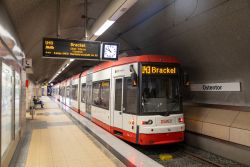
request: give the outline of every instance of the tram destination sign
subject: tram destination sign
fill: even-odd
[[[88,59],[99,60],[100,58],[100,51],[101,43],[96,41],[85,41],[69,40],[53,38],[44,38],[43,41],[43,57],[48,58],[57,58],[64,59],[68,58],[81,59]]]
[[[176,75],[177,73],[177,67],[171,66],[167,67],[169,66],[165,66],[149,65],[142,65],[142,74],[145,75]]]

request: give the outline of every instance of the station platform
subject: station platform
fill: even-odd
[[[125,166],[117,159],[107,150],[103,147],[91,136],[82,130],[59,108],[57,104],[47,97],[43,97],[42,100],[45,104],[45,109],[37,109],[33,120],[27,120],[27,135],[17,161],[15,167],[67,167],[98,166],[102,167],[107,166],[107,167],[118,166]]]
[[[120,167],[127,166],[163,166],[132,147],[123,141],[117,138],[72,110],[68,107],[48,97],[42,97],[41,99],[44,103],[44,109],[36,109],[36,113],[33,119],[30,117],[27,121],[25,138],[22,143],[22,147],[18,155],[17,162],[12,166],[19,167],[89,167],[105,167],[105,166],[109,167],[116,166]]]

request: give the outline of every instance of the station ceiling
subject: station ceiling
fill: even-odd
[[[8,12],[16,30],[27,58],[32,58],[33,62],[33,74],[29,74],[29,78],[35,82],[40,83],[50,80],[55,73],[65,60],[59,59],[46,59],[42,58],[42,41],[44,37],[57,37],[57,17],[58,1],[56,0],[3,0],[3,3]],[[84,38],[84,20],[84,0],[60,0],[60,38],[68,39],[72,39],[79,40]],[[89,29],[92,27],[96,20],[102,13],[112,0],[88,0],[87,7],[88,14],[87,29]],[[75,73],[74,70],[78,71],[90,66],[93,65],[93,62],[90,63],[82,61],[79,64],[80,67],[76,67],[67,73],[62,74],[62,76],[69,76]]]
[[[181,61],[184,68],[190,75],[190,80],[195,83],[206,82],[233,82],[250,83],[249,74],[245,73],[250,70],[249,62],[250,46],[250,0],[138,0],[134,6],[121,17],[101,36],[96,40],[101,41],[111,41],[120,43],[121,54],[130,56],[144,54],[159,54],[176,56]],[[33,59],[33,74],[28,77],[33,80],[41,83],[50,79],[56,72],[64,60],[42,59],[42,37],[56,37],[57,28],[56,19],[57,0],[2,0],[10,16],[18,34],[26,56]],[[84,6],[82,0],[61,0],[61,38],[72,39],[82,39],[84,36],[84,18],[83,20]],[[249,84],[242,84],[244,92],[237,92],[232,95],[230,92],[226,95],[214,94],[203,95],[198,93],[189,98],[199,101],[206,101],[214,99],[226,103],[244,105],[240,103],[250,104],[250,88]],[[88,0],[88,22],[87,29],[90,29],[103,12],[114,0]],[[87,61],[75,61],[56,79],[58,81],[92,66],[99,62]]]

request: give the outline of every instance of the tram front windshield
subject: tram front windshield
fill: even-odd
[[[150,75],[152,76],[143,76],[142,79],[142,112],[145,113],[159,113],[166,114],[177,113],[181,112],[180,110],[180,106],[179,85],[179,81],[177,76],[165,77],[167,76],[154,76]]]

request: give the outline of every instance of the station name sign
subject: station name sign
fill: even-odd
[[[241,82],[232,82],[230,83],[212,83],[196,84],[190,84],[190,90],[193,91],[217,91],[215,92],[224,91],[239,91],[241,90],[240,83]]]
[[[85,41],[69,40],[53,38],[44,38],[43,41],[43,57],[48,58],[65,58],[84,59],[95,59],[99,60],[100,58],[101,43],[96,41]]]
[[[176,67],[167,67],[148,65],[142,65],[142,74],[147,75],[155,74],[158,75],[174,75],[178,72],[177,71]]]

